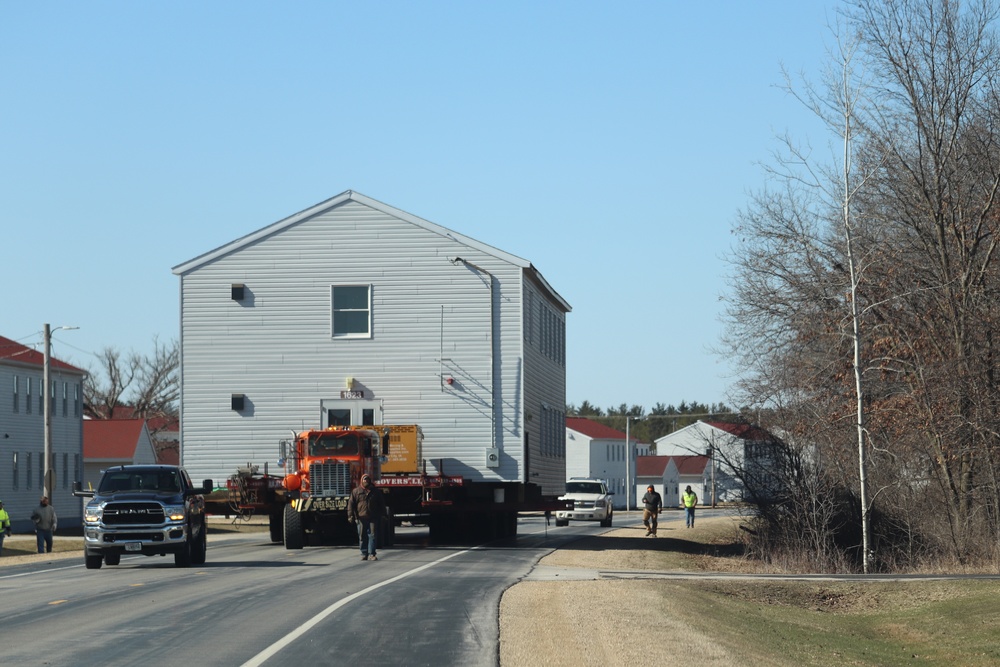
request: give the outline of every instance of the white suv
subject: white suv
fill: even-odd
[[[611,497],[614,492],[609,492],[604,482],[596,479],[572,478],[566,483],[566,492],[559,500],[573,500],[573,509],[556,511],[556,526],[567,526],[570,520],[581,520],[600,521],[601,527],[612,527],[613,507]]]

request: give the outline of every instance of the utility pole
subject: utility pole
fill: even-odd
[[[52,466],[52,438],[51,427],[53,398],[51,380],[51,336],[53,331],[77,329],[79,327],[63,326],[51,329],[49,324],[45,322],[44,327],[43,379],[44,446],[42,467],[44,472],[43,477],[43,494],[51,500],[55,481]]]

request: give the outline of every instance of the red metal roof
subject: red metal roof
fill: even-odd
[[[44,352],[39,351],[2,336],[0,336],[0,360],[8,360],[12,362],[35,366],[44,367]],[[50,356],[50,367],[82,374],[87,373],[83,370]]]
[[[132,460],[134,458],[144,422],[141,418],[128,420],[83,420],[83,431],[84,459]]]
[[[671,457],[667,456],[638,456],[636,459],[636,477],[662,477]]]
[[[585,435],[593,439],[609,439],[624,440],[627,434],[600,423],[583,417],[566,417],[566,427]]]
[[[709,457],[701,455],[676,455],[671,457],[674,461],[680,475],[699,475],[703,473],[708,466],[710,461]]]

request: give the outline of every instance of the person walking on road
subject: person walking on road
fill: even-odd
[[[662,499],[659,493],[656,492],[653,485],[649,485],[642,499],[644,505],[643,516],[643,524],[647,529],[646,536],[651,536],[656,537],[658,520],[658,515],[662,509]]]
[[[363,560],[377,560],[377,538],[380,520],[385,511],[385,502],[383,492],[373,484],[371,477],[367,474],[363,474],[361,484],[352,491],[348,504],[348,518],[351,523],[356,523],[359,537],[359,545]]]
[[[3,502],[0,500],[0,555],[2,555],[2,549],[4,538],[11,535],[11,524],[8,512],[4,509]]]
[[[698,501],[698,497],[689,484],[682,496],[682,500],[685,511],[687,528],[693,528],[695,519],[695,508]]]
[[[33,510],[31,518],[35,526],[38,553],[51,553],[53,545],[53,535],[57,528],[57,515],[47,496],[42,496],[40,500],[40,505]]]

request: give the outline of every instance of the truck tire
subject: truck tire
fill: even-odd
[[[103,563],[103,556],[99,555],[95,555],[85,554],[85,565],[86,569],[100,569]]]
[[[560,519],[556,518],[555,525],[558,527],[568,526],[569,524],[569,520],[567,519]]]
[[[283,542],[283,515],[281,506],[271,509],[269,513],[269,529],[270,539],[272,543],[279,543]]]
[[[612,527],[613,517],[613,512],[609,512],[606,519],[600,522],[601,527]]]
[[[185,541],[181,548],[174,553],[175,566],[179,568],[187,568],[191,566],[192,562],[192,554],[193,550],[192,539],[193,541],[192,534],[190,527],[189,527]]]
[[[116,566],[120,564],[121,553],[116,552],[109,552],[105,554],[104,559],[105,564],[112,566]]]
[[[292,505],[288,504],[284,506],[284,513],[283,532],[285,548],[290,550],[293,549],[302,549],[304,545],[304,532],[302,522],[302,518]]]
[[[199,537],[196,539],[192,548],[191,559],[192,564],[197,565],[201,565],[206,562],[207,554],[207,540],[206,527],[203,522],[200,532]]]

